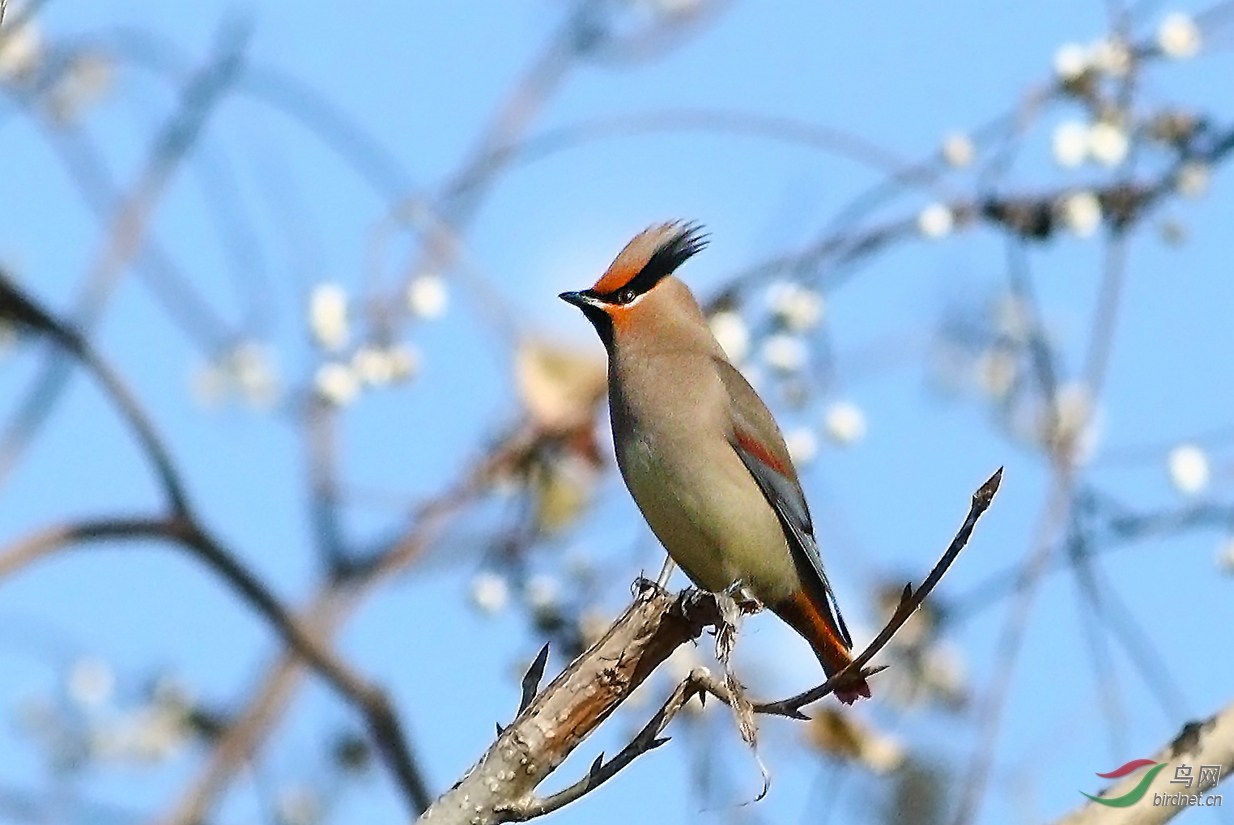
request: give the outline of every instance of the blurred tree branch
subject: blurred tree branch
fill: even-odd
[[[221,32],[216,55],[185,85],[179,108],[156,135],[149,152],[145,167],[129,195],[115,207],[108,230],[79,298],[74,328],[86,335],[97,320],[109,296],[132,260],[140,251],[153,212],[179,166],[198,140],[209,116],[223,99],[242,63],[248,35],[246,26],[229,25]],[[65,386],[68,376],[68,365],[59,353],[53,353],[34,388],[30,391],[11,425],[0,438],[0,484],[11,470],[37,429],[49,418],[48,413]]]
[[[1196,769],[1202,765],[1219,767],[1216,779],[1184,785],[1169,785],[1164,795],[1180,794],[1200,797],[1210,792],[1234,770],[1234,703],[1205,720],[1188,722],[1173,740],[1154,756],[1154,761],[1161,763],[1184,763]],[[1158,825],[1174,818],[1178,814],[1196,807],[1175,803],[1158,804],[1153,798],[1144,797],[1136,803],[1120,807],[1113,807],[1092,801],[1056,822],[1055,825]],[[1116,799],[1132,792],[1145,777],[1142,772],[1133,772],[1100,793],[1102,799]]]
[[[980,584],[962,610],[942,616],[951,628],[993,599],[1014,601],[1004,624],[994,675],[986,689],[960,820],[976,819],[998,747],[999,725],[1036,593],[1049,571],[1071,570],[1104,623],[1126,642],[1129,619],[1111,611],[1118,602],[1090,567],[1094,556],[1148,535],[1233,524],[1231,504],[1198,499],[1185,506],[1088,506],[1102,491],[1086,474],[1080,454],[1088,423],[1064,420],[1068,355],[1049,333],[1028,258],[1065,232],[1104,231],[1099,296],[1078,372],[1093,406],[1106,381],[1133,235],[1146,233],[1150,215],[1230,159],[1234,130],[1222,112],[1170,108],[1143,94],[1145,68],[1167,57],[1154,39],[1133,40],[1133,13],[1110,6],[1111,28],[1102,59],[1125,63],[1105,68],[1094,58],[1075,74],[1053,78],[1005,113],[965,135],[967,161],[942,149],[916,162],[846,131],[786,117],[698,108],[589,117],[574,124],[534,131],[581,65],[633,66],[662,55],[726,10],[727,0],[642,4],[571,2],[563,18],[478,131],[464,159],[435,185],[414,183],[395,154],[304,82],[248,63],[246,26],[223,26],[207,59],[198,67],[156,37],[126,32],[91,40],[117,60],[152,70],[179,90],[177,103],[158,128],[128,192],[113,185],[92,134],[41,114],[43,86],[5,86],[5,95],[36,122],[105,231],[70,321],[59,320],[25,293],[0,281],[0,316],[52,339],[95,378],[140,444],[166,499],[166,513],[62,519],[14,539],[0,553],[0,579],[45,556],[87,542],[160,539],[200,560],[277,633],[282,646],[226,715],[198,772],[164,813],[164,823],[206,822],[243,767],[258,760],[307,673],[316,672],[362,717],[411,812],[423,812],[432,797],[409,740],[384,692],[353,669],[336,648],[343,625],[376,591],[415,565],[454,517],[514,487],[530,499],[538,477],[562,455],[599,464],[590,395],[582,417],[566,429],[550,430],[530,415],[481,448],[457,481],[441,486],[377,542],[359,542],[347,534],[346,456],[338,446],[346,411],[308,390],[291,406],[308,458],[307,498],[322,575],[293,608],[199,521],[165,442],[118,374],[88,340],[126,268],[136,264],[165,314],[212,350],[235,336],[154,236],[153,220],[185,160],[198,155],[210,121],[232,95],[244,95],[293,120],[337,155],[385,200],[387,213],[370,234],[375,249],[408,229],[414,249],[400,269],[402,280],[448,273],[483,295],[511,332],[515,319],[493,283],[481,283],[466,233],[502,176],[524,164],[604,139],[663,132],[710,132],[807,146],[866,164],[882,177],[841,209],[800,249],[774,250],[759,263],[728,274],[711,310],[732,310],[776,278],[835,290],[861,265],[905,243],[978,228],[1006,239],[1009,292],[1029,318],[1022,340],[998,342],[1030,365],[1012,390],[990,404],[1007,420],[1025,398],[1041,406],[1040,438],[1031,445],[1054,475],[1033,542],[1008,570]],[[668,593],[643,593],[601,641],[607,660],[591,649],[537,695],[543,664],[527,673],[519,715],[463,784],[480,793],[492,822],[525,819],[558,809],[581,797],[660,744],[665,726],[695,695],[731,700],[724,684],[697,668],[679,682],[639,734],[606,763],[601,755],[579,781],[548,797],[534,794],[539,782],[664,660],[660,654],[699,636],[706,598],[689,610]],[[1003,182],[1032,125],[1067,107],[1140,149],[1128,162],[1092,164],[1063,183]],[[0,439],[0,483],[61,397],[69,361],[53,354]],[[365,301],[375,338],[393,337],[409,319],[400,283],[385,283],[374,264]],[[959,548],[954,547],[920,588],[898,591],[887,626],[852,666],[861,669],[914,615]],[[491,555],[518,567],[547,536],[525,512]],[[757,710],[794,716],[846,676],[842,673],[819,688]],[[869,218],[875,208],[907,193],[939,199],[925,209]],[[44,4],[31,0],[4,19],[0,46]],[[465,813],[457,787],[434,806],[434,822]],[[1207,37],[1234,5],[1220,2],[1193,20]],[[534,624],[536,635],[583,635],[581,617],[556,615],[565,632]],[[1205,748],[1212,726],[1223,729],[1228,711],[1190,731]],[[568,712],[569,731],[545,738],[538,721],[564,730],[549,711]],[[1150,641],[1138,640],[1141,677],[1156,664]],[[973,185],[958,185],[948,173],[975,162]],[[522,752],[534,770],[502,780]],[[979,493],[958,542],[976,522]],[[625,31],[620,26],[626,13],[643,15]],[[498,780],[498,792],[478,785],[482,777]],[[1111,677],[1093,664],[1104,687]],[[586,696],[599,683],[603,697]]]

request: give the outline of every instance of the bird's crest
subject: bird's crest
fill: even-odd
[[[671,274],[683,263],[706,246],[707,239],[699,224],[679,221],[649,227],[630,241],[589,292],[597,296],[610,296],[627,289],[633,289],[636,296],[645,293],[665,277]]]

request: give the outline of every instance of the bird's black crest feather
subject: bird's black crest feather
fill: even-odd
[[[703,249],[708,244],[708,237],[703,231],[701,225],[696,223],[675,224],[674,232],[651,256],[639,272],[624,285],[620,291],[632,288],[637,296],[646,293],[664,278],[670,275],[688,259]]]

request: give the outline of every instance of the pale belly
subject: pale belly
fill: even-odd
[[[644,437],[618,451],[618,461],[625,481],[651,529],[675,561],[696,585],[711,592],[721,591],[739,581],[748,586],[761,601],[775,603],[797,590],[797,576],[780,522],[739,457],[725,442],[713,455],[686,453],[674,461],[667,461],[653,438]]]

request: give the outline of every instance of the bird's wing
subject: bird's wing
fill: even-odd
[[[734,429],[730,441],[734,449],[777,514],[800,575],[806,577],[812,574],[814,583],[820,586],[825,605],[829,603],[840,636],[851,649],[852,641],[824,569],[807,504],[783,437],[769,410],[740,372],[724,359],[714,358],[717,369],[728,393]]]

